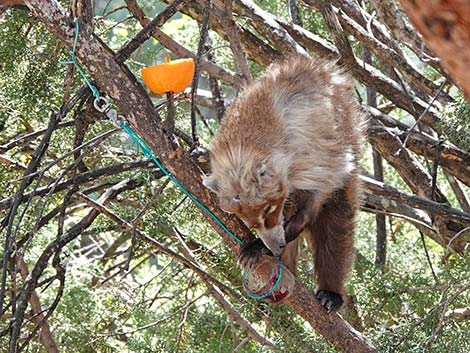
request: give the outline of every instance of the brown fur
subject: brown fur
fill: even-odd
[[[24,3],[24,1],[22,0],[0,0],[0,5],[4,5],[10,7],[15,5],[19,5]]]
[[[288,242],[282,255],[284,263],[294,272],[297,255],[297,237],[301,232],[308,236],[315,255],[315,272],[319,289],[345,294],[344,285],[353,261],[353,242],[354,218],[358,207],[359,189],[357,174],[357,162],[362,139],[363,120],[360,110],[354,99],[353,87],[349,79],[332,64],[297,55],[269,68],[266,74],[245,89],[227,113],[218,132],[211,145],[212,175],[205,178],[205,184],[217,193],[221,207],[236,214],[258,233],[265,244],[274,253],[281,251]]]

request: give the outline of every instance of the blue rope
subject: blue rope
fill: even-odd
[[[59,61],[60,64],[68,65],[73,64],[85,82],[92,92],[93,96],[96,98],[100,98],[100,94],[98,90],[95,86],[91,84],[90,80],[87,77],[85,72],[79,63],[75,54],[78,40],[79,30],[79,22],[77,17],[74,18],[75,30],[75,34],[73,46],[72,50],[68,52],[70,56],[70,60],[66,61]]]
[[[142,153],[146,158],[150,158],[171,181],[189,198],[199,207],[205,212],[229,235],[239,244],[242,245],[242,240],[240,239],[228,229],[218,217],[194,196],[164,167],[156,157],[148,144],[129,126],[122,121],[119,126],[126,132],[139,148]],[[278,257],[276,257],[279,270],[279,274],[275,283],[270,290],[261,295],[251,295],[242,280],[242,285],[248,297],[255,299],[264,299],[273,293],[278,287],[282,277],[283,271],[282,263]],[[245,271],[243,277],[245,279],[249,271]]]
[[[229,235],[240,245],[243,244],[242,240],[230,231],[216,215],[186,189],[158,160],[149,146],[131,127],[124,122],[120,122],[120,126],[131,138],[137,145],[144,156],[151,159],[158,167],[187,197],[206,213]],[[68,52],[70,56],[70,60],[66,61],[60,61],[61,64],[73,64],[89,88],[96,99],[100,98],[99,90],[93,85],[92,85],[85,72],[79,63],[75,54],[78,40],[79,30],[79,22],[77,17],[74,18],[75,30],[75,36],[72,50]],[[259,296],[255,296],[248,293],[244,285],[243,286],[248,296],[253,299],[263,299],[267,297],[275,291],[279,284],[281,279],[283,270],[280,259],[276,257],[279,268],[279,275],[275,284],[269,291],[264,294]],[[244,277],[247,273],[245,271]]]
[[[240,245],[244,242],[240,239],[228,229],[218,217],[194,196],[175,178],[171,174],[160,162],[153,153],[151,149],[145,141],[129,126],[123,122],[121,122],[120,125],[123,130],[127,133],[136,144],[139,148],[144,156],[151,159],[170,180],[189,198],[199,207],[211,217],[218,225]]]

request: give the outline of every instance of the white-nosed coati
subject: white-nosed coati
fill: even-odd
[[[315,256],[315,271],[318,288],[317,296],[321,303],[330,311],[339,309],[343,302],[341,296],[346,295],[344,285],[352,266],[354,247],[353,239],[354,219],[359,203],[359,190],[357,162],[362,141],[363,117],[359,106],[354,98],[353,86],[349,78],[332,64],[300,55],[296,55],[270,67],[265,74],[245,88],[225,115],[219,130],[210,147],[212,174],[204,178],[204,184],[217,194],[221,208],[234,213],[259,234],[260,238],[245,245],[240,252],[240,263],[245,266],[255,263],[261,254],[270,252],[277,256],[282,255],[283,261],[294,273],[297,255],[297,237],[301,232],[308,236]]]

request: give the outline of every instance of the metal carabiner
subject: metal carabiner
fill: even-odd
[[[122,128],[124,127],[122,126],[127,124],[127,121],[124,115],[120,114],[117,114],[116,118],[109,118],[113,125],[118,128]]]
[[[104,98],[103,97],[99,97],[94,100],[94,106],[97,111],[105,114],[107,118],[114,126],[118,128],[122,128],[121,124],[126,124],[126,119],[124,115],[120,114],[119,114],[117,110],[113,108],[111,108],[109,102]]]
[[[110,107],[109,103],[106,98],[101,97],[97,97],[99,98],[95,98],[94,103],[93,103],[95,108],[98,112],[105,113],[110,109]]]

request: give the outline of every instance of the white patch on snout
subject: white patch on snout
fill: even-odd
[[[286,242],[285,237],[285,233],[281,223],[270,230],[259,233],[260,238],[268,249],[276,256],[280,256],[285,248]]]
[[[277,209],[277,205],[271,205],[267,213],[267,214],[271,213],[275,210]]]

